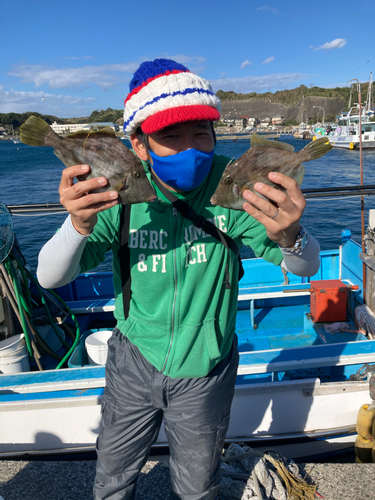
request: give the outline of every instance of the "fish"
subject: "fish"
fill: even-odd
[[[254,184],[260,182],[285,192],[286,190],[281,186],[267,179],[270,172],[280,172],[295,179],[299,186],[302,184],[305,168],[302,162],[314,160],[326,154],[333,148],[326,138],[321,138],[311,142],[298,152],[294,152],[294,147],[290,144],[278,141],[272,141],[265,139],[254,133],[251,139],[251,148],[238,159],[230,161],[225,169],[213,195],[210,200],[212,204],[231,209],[244,211],[243,204],[248,201],[243,198],[244,190],[249,190],[266,199],[266,198],[254,189]]]
[[[53,147],[55,155],[61,160],[66,167],[84,164],[90,165],[91,172],[76,177],[80,181],[103,176],[108,180],[107,185],[90,191],[96,193],[107,191],[117,191],[119,195],[118,200],[120,204],[132,204],[153,201],[157,198],[155,192],[146,175],[141,161],[115,134],[113,130],[109,127],[95,131],[88,131],[82,130],[64,137],[55,133],[50,125],[41,118],[31,115],[21,127],[20,139],[23,143],[33,146],[46,146]]]

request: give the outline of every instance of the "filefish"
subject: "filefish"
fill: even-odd
[[[286,143],[267,140],[253,133],[251,140],[251,148],[238,159],[231,161],[226,167],[219,183],[210,201],[214,205],[237,210],[243,210],[243,205],[246,201],[243,197],[243,191],[249,190],[261,196],[254,188],[254,184],[258,182],[269,185],[280,190],[285,191],[283,187],[269,180],[267,175],[271,172],[280,172],[295,179],[299,186],[302,184],[305,168],[302,162],[314,160],[324,155],[332,149],[332,145],[328,143],[327,138],[321,138],[311,142],[298,152],[294,152],[294,147]]]
[[[146,176],[141,160],[117,138],[113,130],[109,127],[96,131],[78,131],[63,138],[54,132],[50,125],[40,118],[32,115],[21,127],[21,133],[20,138],[23,143],[34,146],[49,146],[54,148],[54,152],[66,167],[84,164],[89,165],[91,169],[89,173],[77,176],[77,180],[81,181],[102,176],[108,180],[107,185],[91,191],[96,193],[110,190],[119,192],[118,202],[124,204],[133,204],[156,200],[155,192]]]

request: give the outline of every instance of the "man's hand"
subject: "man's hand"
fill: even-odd
[[[256,183],[254,187],[256,191],[273,202],[274,204],[260,197],[248,190],[244,191],[243,196],[249,203],[244,203],[243,207],[246,212],[265,226],[268,237],[277,243],[282,247],[293,247],[298,233],[300,229],[300,225],[299,221],[302,215],[306,205],[306,201],[296,181],[293,179],[281,173],[273,172],[267,176],[273,183],[278,184],[286,189],[287,194],[277,189],[262,183]]]
[[[107,191],[99,193],[89,193],[90,191],[106,185],[108,181],[105,177],[100,177],[74,183],[74,177],[88,173],[91,168],[87,165],[76,165],[63,170],[59,191],[61,204],[65,207],[70,214],[73,225],[77,231],[83,235],[90,234],[97,221],[97,213],[105,210],[117,204],[118,202],[118,193],[114,191]]]

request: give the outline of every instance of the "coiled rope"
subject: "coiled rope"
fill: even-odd
[[[219,493],[220,500],[302,500],[315,500],[316,486],[308,484],[302,477],[297,464],[290,460],[287,460],[275,450],[270,450],[266,453],[259,452],[244,444],[238,444],[232,443],[225,452],[222,458],[222,478]]]

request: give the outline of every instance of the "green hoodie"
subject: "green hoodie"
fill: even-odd
[[[80,262],[82,272],[88,271],[104,260],[105,252],[113,250],[113,274],[116,305],[114,314],[119,328],[156,369],[173,378],[189,378],[206,376],[229,352],[233,339],[237,309],[238,281],[238,262],[236,256],[213,237],[196,228],[192,222],[182,217],[153,184],[158,196],[158,201],[133,205],[131,211],[129,242],[131,271],[131,287],[132,293],[129,316],[125,322],[123,310],[120,264],[118,257],[121,204],[99,214],[97,223],[86,245]],[[252,248],[257,256],[278,265],[282,262],[282,253],[276,244],[268,239],[264,226],[246,213],[211,205],[210,199],[230,158],[215,155],[209,175],[202,184],[192,191],[177,195],[192,206],[196,213],[204,216],[233,238],[240,248],[242,243]],[[227,290],[224,283],[226,262],[230,271],[231,288]],[[151,183],[148,163],[143,164]]]

